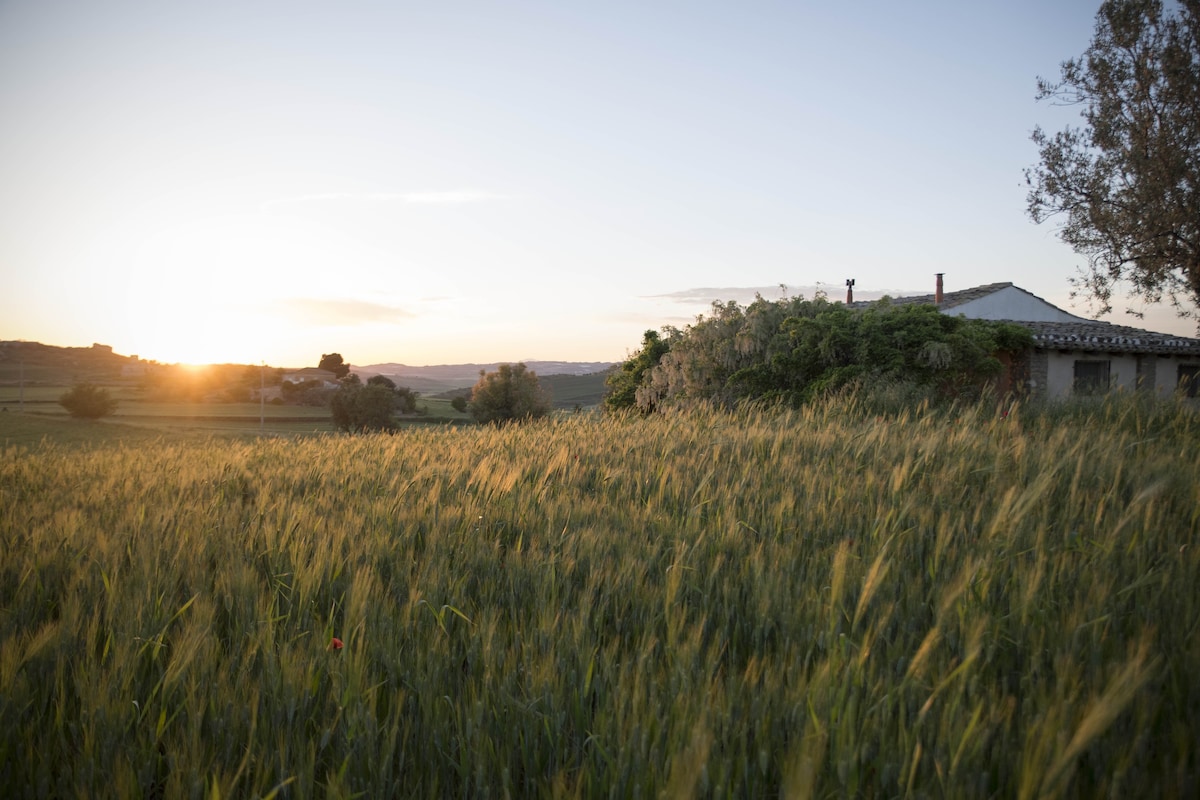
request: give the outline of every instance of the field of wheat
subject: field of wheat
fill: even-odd
[[[803,410],[691,411],[635,420],[579,415],[511,428],[411,429],[392,435],[8,447],[0,460],[0,780],[13,797],[1056,797],[1195,796],[1200,786],[1200,419],[1193,411],[1115,403],[1067,412],[974,408],[877,414],[851,399]]]

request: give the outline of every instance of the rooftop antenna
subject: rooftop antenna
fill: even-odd
[[[853,288],[856,282],[855,279],[847,279],[845,282],[847,288],[846,301],[847,306],[853,302]]]

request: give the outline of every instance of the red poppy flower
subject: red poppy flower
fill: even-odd
[[[343,648],[343,641],[336,637],[332,637],[329,647],[330,650],[339,650]]]

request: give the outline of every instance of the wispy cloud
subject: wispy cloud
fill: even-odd
[[[263,209],[318,203],[394,203],[420,205],[456,205],[477,203],[509,199],[510,196],[481,190],[465,189],[457,190],[426,192],[335,192],[305,194],[271,200],[262,205]]]
[[[707,287],[685,289],[669,293],[646,296],[646,299],[668,300],[674,302],[691,305],[699,303],[706,304],[716,301],[722,302],[732,300],[742,303],[752,302],[758,294],[768,299],[774,299],[784,296],[795,296],[798,292],[810,296],[812,287],[795,288],[777,285],[768,287],[725,287],[721,288]]]
[[[416,315],[401,308],[389,305],[354,299],[300,298],[291,298],[279,301],[277,305],[284,313],[301,321],[316,325],[330,325],[341,326],[385,322],[399,322],[414,318]]]
[[[743,305],[753,302],[758,294],[768,300],[800,296],[811,298],[822,292],[832,300],[844,299],[845,287],[830,284],[801,286],[778,285],[759,287],[690,288],[664,294],[644,296],[644,299],[663,300],[686,305],[708,304],[733,300]],[[875,300],[887,295],[894,297],[924,293],[918,290],[880,290],[860,289],[856,287],[854,293],[855,300]]]

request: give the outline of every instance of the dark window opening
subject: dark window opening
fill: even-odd
[[[1110,361],[1074,361],[1074,394],[1079,395],[1095,395],[1102,394],[1108,391],[1110,387]]]

